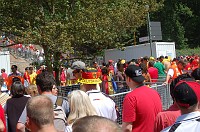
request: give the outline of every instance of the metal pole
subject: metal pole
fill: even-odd
[[[149,12],[148,10],[147,16],[148,28],[148,33],[150,46],[150,51],[152,57],[152,40],[151,29],[151,25]]]
[[[134,31],[134,45],[136,45],[136,33]]]

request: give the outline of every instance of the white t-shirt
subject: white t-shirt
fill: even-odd
[[[173,69],[169,69],[167,74],[171,76],[172,78],[174,74],[174,70]]]
[[[176,127],[175,128],[175,131],[173,132],[199,132],[200,130],[200,112],[198,111],[194,112],[193,112],[179,116],[176,121],[174,125],[174,126],[173,125],[169,127],[165,128],[167,129],[162,130],[162,132],[168,132],[172,127]]]
[[[117,117],[115,106],[115,102],[111,99],[108,97],[107,97],[99,91],[97,90],[93,90],[85,92],[87,93],[90,99],[92,104],[95,108],[98,115],[104,117],[105,117],[114,121],[116,121]]]

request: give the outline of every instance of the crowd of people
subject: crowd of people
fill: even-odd
[[[114,60],[116,61],[110,60],[106,63],[99,64],[95,61],[89,66],[96,69],[101,74],[100,79],[103,81],[100,85],[101,89],[104,93],[109,94],[124,92],[129,90],[125,82],[125,74],[124,72],[128,65],[133,64],[137,65],[137,66],[141,67],[142,71],[142,74],[145,78],[145,83],[149,85],[149,86],[158,82],[162,82],[165,84],[167,84],[171,82],[169,81],[175,78],[179,75],[183,73],[190,73],[199,66],[199,57],[195,55],[191,56],[181,56],[173,59],[167,56],[160,56],[159,58],[149,57],[145,56],[138,59],[134,59],[130,61],[124,60],[125,59]],[[60,78],[61,82],[61,86],[67,86],[79,83],[77,80],[81,77],[81,73],[80,75],[78,77],[73,74],[77,72],[80,74],[82,70],[85,66],[81,61],[76,61],[77,65],[79,65],[76,70],[73,70],[73,66],[71,65],[70,64],[67,68],[63,67],[61,69]]]
[[[100,67],[97,62],[93,62],[91,67],[87,67],[85,63],[81,61],[77,61],[73,62],[70,68],[61,67],[60,79],[63,86],[67,85],[80,84],[80,90],[75,90],[68,94],[67,98],[58,96],[58,92],[55,77],[55,73],[51,73],[47,71],[45,66],[41,66],[36,72],[33,67],[26,67],[24,74],[19,72],[16,65],[11,66],[12,73],[8,75],[5,73],[5,69],[1,69],[0,86],[7,85],[7,91],[0,91],[0,131],[19,132],[32,131],[36,132],[43,131],[55,131],[76,132],[85,131],[90,132],[94,131],[98,132],[102,131],[107,132],[134,132],[132,131],[141,132],[177,131],[188,131],[197,132],[200,128],[200,114],[199,110],[200,90],[200,85],[198,81],[200,79],[199,56],[194,56],[188,57],[188,56],[171,59],[167,57],[161,56],[156,59],[146,56],[141,58],[132,60],[128,62],[123,59],[119,59],[116,63],[112,60],[108,60],[108,64],[103,63]],[[163,80],[163,85],[170,85],[170,93],[174,103],[166,110],[162,110],[162,102],[159,93],[150,86],[160,80]],[[120,126],[116,123],[119,113],[116,104],[109,94],[125,92],[129,91],[124,98],[123,102],[122,117],[122,125]]]

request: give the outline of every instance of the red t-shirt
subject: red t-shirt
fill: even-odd
[[[1,75],[4,80],[7,79],[8,75],[4,72],[3,71],[2,75]]]
[[[114,66],[113,65],[109,65],[108,69],[110,70],[108,71],[114,71]]]
[[[191,64],[188,62],[184,69],[186,70],[190,70],[191,68]]]
[[[151,77],[152,81],[153,82],[157,82],[158,76],[158,69],[154,67],[150,67],[148,70],[149,73]]]
[[[176,104],[173,104],[168,110],[158,113],[158,114],[155,121],[154,132],[159,132],[165,128],[166,128],[174,124],[177,118],[181,115],[181,111],[179,109]]]
[[[126,95],[123,102],[123,109],[122,118],[123,122],[132,122],[132,132],[153,132],[154,128],[154,122],[157,114],[162,111],[162,106],[160,97],[158,93],[153,89],[149,88],[146,86],[142,86],[140,87],[135,89],[131,92]]]
[[[64,71],[65,70],[61,71],[60,77],[60,81],[66,81],[66,76]]]
[[[6,123],[5,118],[4,111],[1,105],[0,106],[0,119],[1,119],[3,123],[5,128],[4,131],[5,132],[6,132]]]
[[[29,72],[25,72],[23,78],[24,76],[24,79],[28,81],[30,84],[30,77],[28,73]]]
[[[105,93],[108,94],[109,94],[108,83],[108,75],[104,75],[106,74],[102,75],[102,83],[104,90]]]

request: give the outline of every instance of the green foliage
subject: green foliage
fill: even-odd
[[[161,7],[163,1],[158,1],[154,0],[150,1],[146,0],[90,0],[76,0],[28,0],[1,0],[1,11],[2,15],[0,20],[2,24],[1,29],[7,33],[11,33],[17,36],[15,41],[20,41],[24,43],[32,43],[40,45],[44,48],[46,53],[63,52],[67,51],[68,52],[73,49],[76,53],[76,55],[83,56],[93,56],[97,55],[107,48],[122,47],[124,43],[123,37],[129,38],[127,34],[132,33],[140,26],[144,25],[146,17],[147,12],[146,5],[150,7],[148,11],[152,12],[155,11]]]
[[[193,49],[189,48],[178,50],[176,50],[176,56],[180,56],[189,55],[189,56],[195,54],[200,55],[199,50],[200,52],[200,47],[196,48]]]
[[[155,11],[161,7],[163,0],[159,1],[155,0],[84,0],[0,0],[0,30],[9,34],[14,34],[16,44],[18,42],[27,44],[31,43],[39,45],[44,48],[45,58],[45,62],[50,71],[52,71],[52,63],[56,72],[58,70],[61,64],[60,55],[64,53],[68,54],[74,52],[77,57],[84,58],[85,56],[94,57],[99,54],[101,54],[104,49],[109,48],[121,47],[125,45],[123,38],[127,38],[127,34],[132,33],[139,27],[145,24],[147,12],[151,12]],[[146,9],[146,5],[149,5],[149,10]],[[58,75],[55,79],[59,79]]]
[[[164,41],[175,41],[178,49],[181,49],[189,47],[192,48],[199,46],[200,36],[199,37],[198,25],[200,25],[200,14],[199,9],[200,5],[200,1],[194,0],[195,1],[179,0],[165,0],[164,5],[164,7],[153,15],[154,20],[161,21],[162,26],[163,40]]]
[[[158,2],[154,1],[149,2],[148,0],[139,1],[125,0],[106,0],[98,1],[94,0],[86,1],[75,1],[74,6],[73,15],[70,17],[72,21],[73,32],[75,43],[74,41],[76,52],[79,51],[78,55],[83,55],[92,56],[100,54],[104,49],[110,48],[121,47],[125,44],[122,38],[142,25],[144,25],[146,21],[145,20],[147,12],[145,5],[150,5],[150,11],[155,11],[160,7],[162,2]]]

